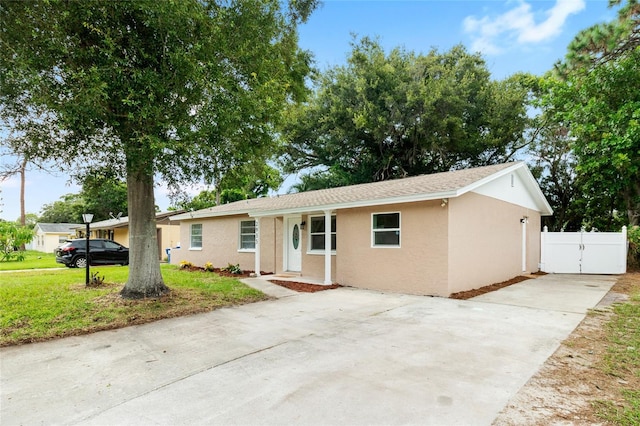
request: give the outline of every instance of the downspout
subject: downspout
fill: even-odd
[[[527,216],[523,216],[520,221],[522,225],[522,270],[524,273],[527,269],[527,226],[528,218]]]

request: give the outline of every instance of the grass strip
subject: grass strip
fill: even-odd
[[[614,306],[614,316],[607,325],[607,352],[602,361],[600,368],[607,374],[616,378],[620,384],[620,400],[615,402],[611,401],[597,401],[594,405],[598,416],[608,422],[618,425],[640,425],[640,369],[640,286],[635,286],[631,289],[629,301]]]
[[[85,271],[76,269],[18,272],[7,272],[0,274],[0,346],[4,346],[35,342],[140,324],[162,319],[210,311],[214,309],[269,299],[266,295],[245,285],[235,278],[223,277],[211,272],[189,272],[170,265],[161,265],[164,281],[172,290],[170,294],[159,299],[124,300],[118,295],[128,277],[128,267],[116,266],[92,267],[92,272],[98,272],[100,277],[105,276],[105,284],[96,288],[84,286]]]

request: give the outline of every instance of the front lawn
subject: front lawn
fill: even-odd
[[[85,269],[71,269],[44,271],[0,272],[0,346],[5,346],[40,341],[145,323],[161,319],[209,311],[221,307],[249,303],[269,299],[266,295],[245,285],[235,278],[222,277],[210,272],[189,272],[170,265],[161,265],[164,282],[173,290],[170,294],[159,299],[139,300],[123,300],[118,294],[128,277],[128,267],[116,266],[92,267],[91,271],[105,277],[105,285],[95,288],[85,288]]]
[[[32,269],[55,268],[63,267],[65,266],[56,262],[54,253],[47,253],[28,250],[23,253],[25,257],[24,261],[10,260],[0,262],[0,271],[7,270],[23,270]]]

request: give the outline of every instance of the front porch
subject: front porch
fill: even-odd
[[[334,283],[332,276],[335,272],[335,257],[336,221],[335,210],[325,210],[316,212],[300,211],[284,211],[279,214],[249,214],[255,221],[255,230],[254,271],[261,271],[262,244],[260,219],[272,218],[279,223],[279,231],[273,233],[274,243],[273,249],[281,256],[280,262],[276,261],[276,274],[270,275],[267,279],[328,286]],[[271,242],[267,239],[265,247],[267,251],[271,250]],[[262,278],[258,272],[257,277]]]

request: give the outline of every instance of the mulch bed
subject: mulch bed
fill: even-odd
[[[211,271],[221,276],[227,277],[244,278],[249,278],[255,272],[250,270],[242,270],[241,273],[234,273],[224,270],[220,268],[215,268]],[[193,266],[183,267],[179,269],[194,272],[206,272],[205,268],[201,267]],[[274,272],[270,272],[261,271],[261,275],[272,275]]]
[[[300,292],[310,293],[343,287],[339,284],[325,285],[318,285],[291,281],[277,280],[269,280],[270,282],[295,291]],[[255,271],[247,270],[243,270],[239,275],[219,268],[214,268],[212,272],[213,272],[221,276],[240,278],[250,278]],[[193,272],[206,272],[205,268],[196,266],[181,267],[181,269]],[[261,275],[273,275],[273,272],[269,272],[261,271]]]
[[[518,276],[503,282],[490,285],[476,289],[455,293],[449,296],[449,298],[463,300],[465,300],[503,288],[526,280],[531,279],[531,277],[523,276]],[[304,283],[292,281],[278,280],[268,280],[270,282],[298,292],[311,293],[343,287],[339,284],[325,285],[321,285]],[[215,267],[213,271],[221,276],[241,278],[249,278],[255,272],[248,270],[244,270],[239,274],[232,273]],[[184,270],[205,272],[205,268],[194,266],[180,268]],[[271,275],[274,273],[261,271],[261,275]],[[545,275],[545,273],[536,273],[532,275]]]
[[[269,280],[269,282],[273,283],[292,290],[299,292],[312,293],[325,290],[334,289],[342,287],[342,286],[338,284],[326,285],[320,285],[304,283],[291,281],[277,280]]]
[[[449,296],[449,298],[463,300],[465,300],[503,288],[526,280],[531,279],[531,277],[523,276],[518,276],[503,282],[490,285],[476,289],[455,293]]]

